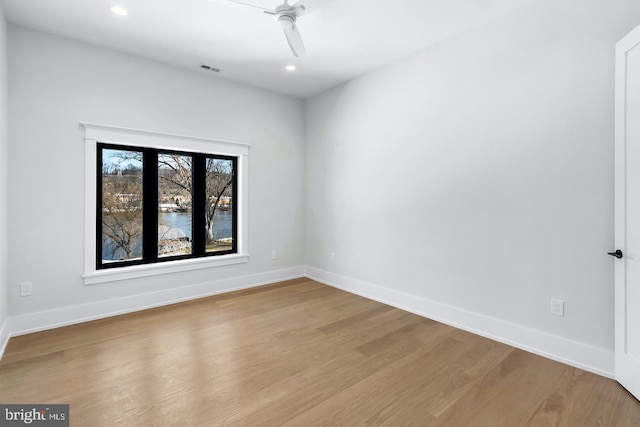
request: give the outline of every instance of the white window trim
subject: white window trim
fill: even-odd
[[[80,122],[84,129],[85,155],[85,265],[83,277],[85,285],[89,285],[177,272],[249,262],[248,239],[248,160],[250,144],[215,140],[207,138],[178,135],[91,123]],[[237,169],[238,200],[236,206],[238,215],[237,246],[238,252],[234,254],[189,259],[97,270],[96,265],[96,226],[97,146],[98,142],[119,145],[142,147],[220,155],[233,156],[238,158]]]

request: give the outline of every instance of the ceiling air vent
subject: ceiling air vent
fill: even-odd
[[[209,71],[216,72],[220,72],[221,70],[217,68],[215,68],[205,64],[201,64],[200,67],[201,68]]]

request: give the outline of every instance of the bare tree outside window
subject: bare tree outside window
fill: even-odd
[[[159,211],[158,234],[158,257],[192,254],[192,216],[193,172],[193,158],[189,156],[173,154],[159,154],[158,159],[158,203]],[[189,215],[177,215],[180,213],[189,213]],[[176,225],[179,220],[180,226]]]
[[[142,256],[142,168],[141,153],[135,153],[117,150],[104,149],[103,153],[102,170],[102,220],[103,262],[137,259]]]
[[[233,179],[234,175],[233,164],[231,160],[226,159],[206,158],[206,193],[205,220],[205,227],[207,235],[206,244],[206,252],[214,252],[230,250],[233,245],[233,231],[231,227],[213,227],[218,216],[227,215],[232,215],[234,207],[233,192]]]

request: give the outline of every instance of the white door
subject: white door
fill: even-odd
[[[640,399],[640,26],[619,42],[616,47],[615,154],[615,246],[623,253],[611,254],[621,256],[615,262],[615,378],[636,397]]]

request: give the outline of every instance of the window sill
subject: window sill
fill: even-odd
[[[213,257],[190,259],[160,263],[108,269],[90,272],[83,275],[84,285],[91,285],[110,282],[147,277],[180,272],[244,263],[249,262],[249,254],[232,254]]]

